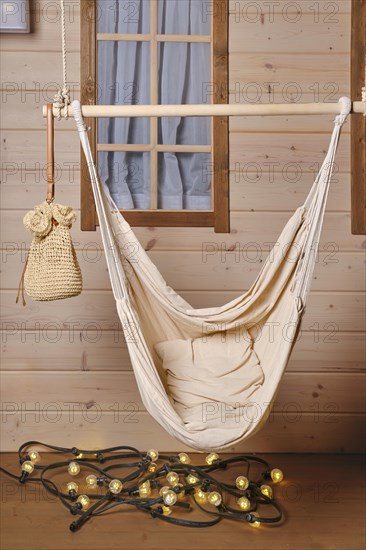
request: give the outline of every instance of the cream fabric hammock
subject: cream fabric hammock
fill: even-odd
[[[296,210],[284,228],[274,248],[251,288],[241,296],[221,307],[195,309],[167,285],[161,274],[149,258],[111,198],[107,187],[99,181],[79,103],[73,101],[73,110],[83,149],[89,166],[91,181],[110,278],[119,316],[124,330],[134,372],[144,405],[150,414],[174,437],[193,448],[203,450],[221,449],[235,444],[253,434],[262,426],[268,416],[295,341],[303,314],[314,267],[332,171],[341,129],[351,109],[349,98],[341,98],[342,113],[335,118],[335,125],[325,160],[304,204]]]

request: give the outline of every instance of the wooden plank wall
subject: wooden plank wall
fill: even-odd
[[[99,447],[119,443],[170,450],[182,448],[155,423],[144,410],[135,383],[109,285],[99,232],[85,234],[76,223],[73,233],[85,280],[85,289],[80,297],[56,303],[28,302],[26,308],[15,304],[16,290],[30,240],[21,223],[25,212],[44,198],[45,127],[40,108],[52,95],[61,75],[59,13],[54,2],[33,1],[32,34],[2,36],[1,132],[2,166],[1,203],[2,213],[2,450],[13,450],[25,439],[43,439],[55,444]],[[350,216],[350,136],[348,123],[342,135],[307,313],[270,421],[260,433],[239,447],[248,451],[278,451],[356,452],[362,450],[364,420],[365,300],[365,237],[351,235]],[[249,287],[286,220],[305,197],[327,147],[332,127],[332,117],[291,117],[285,118],[232,118],[230,123],[231,213],[231,234],[217,235],[210,229],[137,229],[138,236],[169,282],[196,306],[220,304]],[[252,2],[234,1],[230,3],[230,101],[333,101],[350,90],[350,1]],[[79,208],[79,145],[72,121],[56,123],[57,200]],[[68,75],[76,98],[79,90],[79,28],[80,10],[76,2],[67,2]]]

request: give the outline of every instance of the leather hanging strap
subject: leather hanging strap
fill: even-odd
[[[48,103],[47,108],[47,193],[46,202],[51,203],[54,199],[54,126],[53,105]]]

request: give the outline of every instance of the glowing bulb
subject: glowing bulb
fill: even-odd
[[[96,488],[97,486],[97,476],[93,474],[86,476],[86,483],[88,487],[92,488]]]
[[[203,491],[201,490],[203,489],[196,489],[195,494],[194,492],[194,497],[196,501],[203,504],[207,502],[207,493]]]
[[[179,453],[178,456],[179,461],[183,464],[190,464],[191,462],[191,460],[187,453]]]
[[[152,462],[148,467],[148,472],[150,473],[154,473],[157,469],[157,464]]]
[[[79,474],[80,470],[80,465],[76,462],[73,461],[69,463],[68,468],[68,473],[73,476],[75,476]]]
[[[175,504],[177,500],[177,496],[175,492],[171,490],[168,490],[168,491],[164,493],[163,498],[164,504],[167,506],[171,506]]]
[[[31,451],[28,453],[29,459],[32,463],[36,463],[40,461],[40,456],[38,452],[36,451]]]
[[[113,479],[109,484],[109,489],[111,493],[115,494],[119,494],[121,491],[123,487],[123,486],[122,482],[118,479]]]
[[[237,502],[239,506],[242,510],[247,511],[251,508],[251,504],[248,498],[243,496],[238,499]]]
[[[219,455],[213,451],[206,456],[205,460],[208,465],[212,465],[214,462],[215,461],[219,459]]]
[[[88,496],[86,495],[81,495],[77,498],[77,502],[81,504],[82,510],[84,511],[88,508],[90,504],[90,500]]]
[[[172,511],[170,507],[168,506],[163,505],[162,507],[163,513],[163,515],[168,516],[172,514]]]
[[[199,478],[192,474],[189,474],[186,478],[188,484],[195,484],[199,482]]]
[[[179,481],[179,475],[175,472],[172,471],[167,474],[166,478],[169,484],[174,487]]]
[[[272,469],[270,474],[273,482],[275,483],[279,483],[283,480],[284,476],[282,471],[280,469],[274,468],[276,469]]]
[[[67,490],[69,494],[76,494],[78,491],[78,484],[73,481],[67,483]]]
[[[272,488],[268,485],[261,485],[260,488],[261,493],[269,498],[272,498],[273,496]]]
[[[151,495],[151,490],[150,481],[146,481],[139,485],[139,493],[140,497],[147,497]]]
[[[160,496],[164,496],[165,493],[171,490],[172,489],[168,486],[163,486],[160,490],[159,492]]]
[[[221,504],[222,500],[220,493],[213,491],[208,494],[207,499],[209,503],[217,507],[218,506]]]
[[[259,528],[261,526],[261,522],[257,521],[252,521],[254,522],[249,522],[249,523],[252,527]],[[258,514],[254,512],[250,514],[253,515],[251,516],[258,517]]]
[[[83,456],[83,453],[80,453],[76,455],[76,458],[79,459],[83,458],[84,454]]]
[[[151,459],[152,462],[156,462],[154,461],[158,460],[159,455],[158,451],[157,451],[153,449],[149,449],[147,452],[147,456]]]
[[[25,461],[24,463],[23,461],[22,468],[23,472],[25,472],[28,474],[32,473],[34,470],[34,464],[30,461]]]
[[[240,490],[245,490],[247,489],[249,485],[249,481],[247,477],[243,476],[238,476],[236,479],[235,483],[237,488]]]

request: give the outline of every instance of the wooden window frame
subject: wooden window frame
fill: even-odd
[[[212,117],[211,145],[205,148],[212,153],[212,210],[157,210],[157,189],[152,189],[151,197],[153,198],[150,210],[124,210],[123,215],[132,226],[161,227],[193,226],[198,227],[213,227],[216,233],[226,233],[230,231],[229,214],[229,126],[228,117]],[[95,105],[97,101],[97,41],[107,35],[97,35],[97,0],[83,0],[82,6],[80,36],[81,52],[81,105]],[[228,3],[221,0],[212,0],[212,24],[211,28],[212,76],[213,88],[212,103],[228,103]],[[83,154],[81,154],[81,231],[94,231],[98,223],[87,164]],[[158,152],[162,147],[156,143],[157,129],[157,118],[150,118],[152,147],[150,143],[152,170],[156,170]],[[89,135],[93,157],[96,160],[97,150],[106,150],[97,146],[97,119],[88,118],[86,123],[90,129]],[[151,61],[157,63],[157,39],[151,47]],[[157,90],[152,90],[151,103],[157,103]],[[173,145],[174,151],[178,152],[182,147]],[[118,150],[118,146],[112,150]]]
[[[352,114],[351,119],[351,207],[352,211],[351,218],[351,228],[352,234],[366,234],[366,117],[361,114]],[[352,5],[351,46],[351,97],[352,101],[361,101],[361,88],[366,85],[364,81],[365,75],[366,33],[366,0],[353,0]]]

